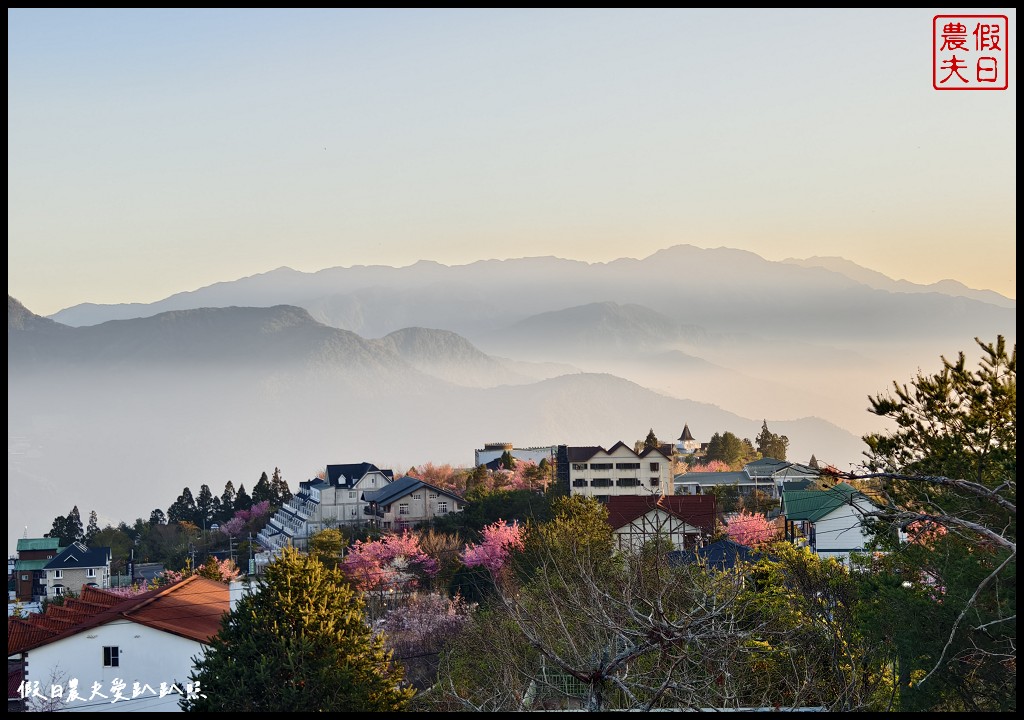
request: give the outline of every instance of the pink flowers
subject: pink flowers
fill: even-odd
[[[739,544],[747,546],[754,546],[771,541],[776,537],[777,527],[762,514],[748,512],[744,510],[729,521],[726,530],[730,539]]]
[[[438,562],[420,549],[418,536],[406,531],[401,534],[389,535],[378,541],[355,541],[341,566],[347,577],[362,591],[394,589],[407,590],[415,588],[423,576],[431,577],[439,571]]]
[[[523,536],[523,529],[516,521],[511,524],[499,520],[483,529],[483,541],[478,545],[468,544],[460,557],[467,567],[483,566],[494,575],[498,575],[504,567],[512,551],[517,550],[521,551],[524,547]]]

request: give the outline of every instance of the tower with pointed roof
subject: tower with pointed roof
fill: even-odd
[[[683,430],[676,444],[677,451],[681,454],[691,454],[699,450],[701,443],[695,440],[687,424],[684,424]]]

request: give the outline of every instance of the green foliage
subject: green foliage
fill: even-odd
[[[661,444],[654,432],[652,427],[643,442],[643,449],[647,450],[651,449],[655,450],[659,449]]]
[[[59,538],[61,542],[61,546],[65,547],[76,541],[80,541],[84,539],[84,532],[80,513],[77,505],[75,505],[67,516],[59,516],[54,519],[50,532],[46,533],[46,537]]]
[[[503,468],[509,470],[514,469],[516,462],[510,451],[506,450],[501,454],[500,463]]]
[[[1016,621],[1015,598],[1016,490],[1016,351],[1000,336],[992,344],[975,339],[982,353],[977,370],[969,369],[962,351],[954,362],[943,357],[941,370],[930,375],[919,372],[909,385],[893,383],[892,394],[869,397],[872,413],[892,420],[896,430],[866,436],[868,468],[878,474],[872,491],[886,502],[886,516],[911,535],[911,539],[877,565],[873,580],[884,607],[865,604],[865,617],[886,619],[866,625],[890,641],[901,679],[900,707],[910,711],[1012,711],[1016,704]],[[880,539],[892,543],[895,532]]]
[[[478,497],[461,512],[436,517],[433,522],[433,527],[440,532],[458,534],[463,538],[473,542],[480,542],[482,528],[500,519],[511,522],[517,520],[524,523],[530,520],[542,521],[550,517],[550,506],[548,498],[529,490],[501,490]]]
[[[393,712],[405,709],[415,691],[402,686],[402,671],[385,649],[385,637],[374,634],[365,619],[362,597],[347,584],[339,570],[327,568],[316,559],[286,547],[280,558],[268,566],[257,591],[242,598],[233,612],[225,615],[220,630],[201,657],[196,658],[191,681],[200,683],[203,697],[181,699],[182,709],[197,712]]]
[[[274,502],[274,493],[269,480],[267,473],[263,472],[253,489],[252,494],[252,500],[253,504],[265,501]]]
[[[341,554],[348,543],[339,529],[327,528],[310,537],[308,545],[308,553],[321,562],[324,566],[332,569],[337,568],[341,561]]]
[[[764,420],[761,431],[755,440],[757,452],[764,458],[770,458],[782,461],[786,460],[786,455],[789,443],[788,437],[770,432],[768,428],[766,420]]]
[[[706,463],[716,460],[724,462],[732,467],[743,464],[754,459],[755,451],[750,442],[741,439],[727,430],[724,434],[714,433],[710,439],[705,459]]]
[[[197,515],[195,500],[189,487],[186,486],[180,494],[168,509],[167,513],[168,523],[187,521],[195,523]]]

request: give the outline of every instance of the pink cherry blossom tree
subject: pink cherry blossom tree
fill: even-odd
[[[500,519],[482,529],[483,541],[479,544],[468,543],[466,548],[460,556],[464,564],[468,567],[484,566],[496,578],[500,576],[512,552],[524,550],[524,531],[517,521],[509,524]]]
[[[341,567],[351,582],[362,591],[393,590],[412,590],[419,586],[421,580],[436,574],[439,568],[437,560],[426,554],[419,546],[419,536],[407,530],[403,533],[385,536],[379,541],[356,541],[350,549]]]
[[[777,527],[762,514],[748,512],[742,509],[738,514],[729,521],[726,530],[730,539],[739,544],[751,547],[769,542],[777,537]]]

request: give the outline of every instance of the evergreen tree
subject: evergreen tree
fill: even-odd
[[[500,463],[503,468],[507,470],[511,470],[515,467],[516,461],[509,450],[505,450],[502,455],[500,459]]]
[[[271,479],[271,486],[274,496],[272,503],[279,507],[284,506],[293,496],[287,482],[283,479],[280,468],[276,467]]]
[[[274,502],[274,493],[266,472],[263,472],[252,492],[252,500],[253,504],[265,501]]]
[[[76,541],[80,541],[84,539],[84,533],[81,520],[80,513],[76,504],[67,516],[57,516],[54,520],[50,532],[46,533],[46,537],[59,538],[61,542],[61,546],[65,547]]]
[[[149,523],[150,527],[158,525],[165,525],[167,522],[167,518],[162,509],[156,508],[150,513]]]
[[[326,568],[319,560],[285,547],[280,558],[268,566],[257,591],[242,598],[233,612],[225,615],[220,629],[200,657],[194,658],[195,668],[189,678],[203,689],[197,698],[182,698],[180,704],[183,710],[198,712],[392,712],[404,710],[415,691],[402,686],[402,668],[393,662],[382,634],[375,634],[365,619],[363,597],[349,586],[339,570]]]
[[[231,519],[235,511],[235,500],[236,492],[232,482],[230,480],[226,482],[223,493],[220,497],[220,514],[216,521],[222,523]]]
[[[167,510],[168,523],[179,523],[183,521],[194,522],[197,514],[195,500],[191,492],[190,488],[186,486],[178,497]]]
[[[249,510],[254,503],[253,500],[245,490],[244,484],[241,484],[235,496],[234,503],[234,511],[237,512],[240,510]]]
[[[764,420],[761,431],[756,439],[757,452],[764,458],[770,458],[782,461],[786,461],[786,454],[789,443],[788,437],[772,433],[768,428],[766,420]]]
[[[651,449],[655,450],[659,449],[661,444],[651,428],[644,441],[642,449],[647,450]]]
[[[96,511],[92,510],[90,513],[87,526],[84,533],[84,541],[87,546],[92,544],[95,537],[100,531],[98,523],[98,517]]]
[[[196,523],[201,527],[208,527],[212,524],[214,508],[214,497],[210,487],[206,484],[202,484],[198,494],[195,499],[196,511]]]

